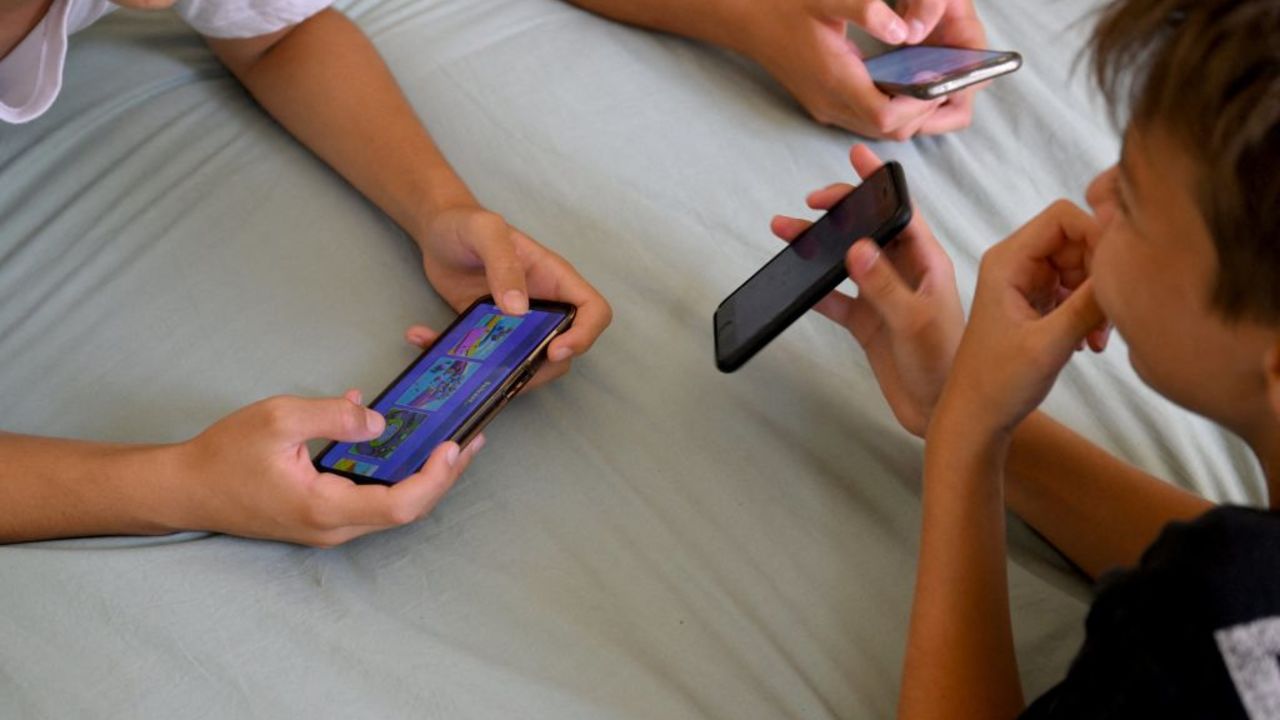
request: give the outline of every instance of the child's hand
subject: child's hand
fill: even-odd
[[[313,399],[279,396],[252,404],[227,416],[190,441],[173,447],[177,463],[177,527],[326,547],[337,545],[368,533],[413,522],[431,511],[484,444],[480,435],[462,452],[454,442],[438,446],[420,472],[392,486],[358,485],[345,478],[314,469],[305,441],[318,438],[352,442],[376,439],[386,427],[383,417],[361,406],[359,394],[350,390],[344,398]]]
[[[762,0],[744,5],[733,4],[728,21],[743,25],[736,48],[759,63],[819,122],[841,127],[867,137],[906,140],[917,134],[937,134],[964,128],[971,122],[975,87],[935,101],[889,96],[875,87],[856,48],[846,38],[846,23],[853,23],[889,45],[925,43],[977,48],[987,47],[983,29],[970,0],[912,0],[901,17],[882,0]]]
[[[571,328],[553,341],[548,349],[547,362],[531,384],[536,386],[567,372],[572,358],[584,354],[612,321],[611,305],[566,260],[507,224],[502,217],[477,206],[460,206],[441,212],[431,224],[426,237],[419,239],[426,276],[438,293],[457,310],[464,309],[481,296],[490,293],[505,313],[519,315],[527,311],[529,297],[571,303],[577,307],[577,314]],[[421,346],[434,338],[434,332],[417,325],[408,332],[409,340]]]
[[[856,299],[835,291],[815,305],[816,310],[849,330],[865,350],[879,384],[897,420],[910,432],[922,438],[944,385],[965,324],[956,288],[952,263],[918,212],[906,230],[882,253],[872,240],[862,239],[852,247],[845,260],[849,274],[860,290]],[[853,188],[841,183],[810,194],[807,204],[814,209],[829,209]],[[867,177],[883,164],[866,146],[858,145],[851,152],[851,164],[861,177]],[[779,216],[771,223],[774,233],[791,242],[812,223]]]
[[[1098,352],[1105,342],[1105,318],[1094,300],[1087,261],[1100,229],[1094,218],[1068,201],[1059,201],[984,254],[971,315],[937,414],[945,414],[981,436],[1004,437],[1045,399],[1057,376],[1075,350],[1083,348],[1086,341]]]

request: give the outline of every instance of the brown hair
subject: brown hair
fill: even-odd
[[[1229,319],[1250,319],[1267,323],[1280,323],[1280,0],[1115,0],[1103,9],[1091,43],[1096,78],[1118,118],[1124,106],[1131,112],[1130,121],[1141,128],[1162,132],[1189,151],[1196,164],[1198,177],[1194,193],[1213,238],[1220,268],[1212,303]]]

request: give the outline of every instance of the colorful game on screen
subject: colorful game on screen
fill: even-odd
[[[519,317],[503,315],[493,304],[480,304],[372,404],[386,418],[386,428],[380,437],[363,443],[337,443],[321,457],[321,466],[389,482],[398,482],[418,470],[439,443],[450,437],[516,366],[552,332],[564,317],[561,313],[534,309]]]
[[[934,82],[949,74],[970,68],[1002,54],[994,51],[922,46],[912,46],[867,59],[864,63],[868,73],[878,82],[890,82],[900,84],[918,84]]]

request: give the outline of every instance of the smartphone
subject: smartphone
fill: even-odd
[[[361,484],[395,484],[418,471],[438,444],[451,440],[464,447],[532,378],[544,360],[548,345],[571,325],[577,309],[566,303],[533,300],[525,316],[505,315],[489,297],[481,298],[466,310],[436,340],[369,405],[386,418],[386,428],[379,438],[359,443],[331,442],[313,460],[318,470],[343,476]]]
[[[732,373],[842,282],[846,278],[845,255],[855,241],[868,236],[882,246],[892,241],[910,222],[912,211],[903,170],[899,163],[890,161],[873,173],[724,300],[715,311],[713,322],[717,368]]]
[[[937,46],[904,46],[864,61],[867,70],[877,87],[891,95],[907,95],[926,100],[934,99],[986,80],[1015,71],[1022,65],[1021,56],[1015,52],[972,49]]]

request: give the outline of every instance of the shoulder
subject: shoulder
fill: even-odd
[[[1280,680],[1275,657],[1280,645],[1280,514],[1239,507],[1219,507],[1190,522],[1170,524],[1146,552],[1137,567],[1105,577],[1086,621],[1086,641],[1064,681],[1030,707],[1026,718],[1133,717],[1156,713],[1166,717],[1253,717],[1244,710],[1260,692],[1265,702],[1280,701]],[[1276,683],[1259,683],[1260,671],[1276,677]]]
[[[1147,551],[1136,569],[1119,577],[1130,583],[1153,583],[1164,589],[1176,588],[1203,602],[1202,610],[1212,615],[1203,619],[1219,625],[1235,624],[1280,611],[1280,571],[1280,533],[1280,513],[1243,507],[1225,506],[1210,511],[1191,522],[1170,524]]]

